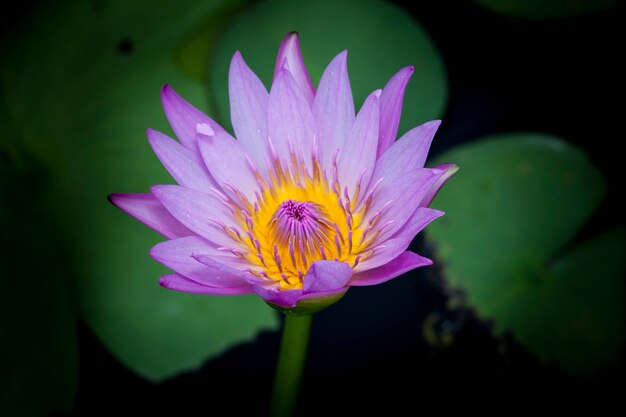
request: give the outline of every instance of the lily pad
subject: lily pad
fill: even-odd
[[[371,91],[383,87],[390,77],[405,66],[414,65],[415,71],[406,91],[404,105],[404,113],[399,130],[400,134],[421,123],[440,117],[444,110],[447,101],[448,89],[445,67],[440,56],[425,30],[407,13],[397,6],[385,2],[356,0],[284,1],[273,0],[258,3],[236,18],[218,42],[210,70],[211,92],[222,120],[227,120],[229,113],[227,80],[229,64],[235,50],[240,50],[247,63],[257,74],[269,89],[271,83],[277,51],[281,40],[289,32],[298,31],[303,58],[313,81],[316,86],[325,68],[335,55],[347,48],[350,80],[357,110]]]
[[[615,362],[624,344],[624,282],[626,241],[623,228],[615,230],[573,247],[571,241],[598,206],[605,192],[605,180],[583,151],[557,138],[537,133],[514,133],[495,136],[453,149],[440,157],[440,161],[455,161],[462,170],[438,195],[434,205],[447,212],[445,218],[429,227],[426,234],[437,251],[437,258],[444,268],[444,275],[452,288],[461,289],[481,317],[492,321],[497,335],[509,330],[518,341],[547,362],[554,361],[573,374],[584,374],[604,368]]]
[[[547,1],[543,0],[473,0],[479,5],[493,12],[515,18],[519,18],[536,20],[562,18],[567,18],[610,9],[617,5],[617,0],[551,0]]]
[[[78,349],[74,315],[69,296],[67,276],[64,272],[62,253],[58,248],[45,214],[37,211],[45,186],[45,171],[32,157],[5,144],[0,146],[0,226],[2,230],[0,258],[3,270],[0,279],[4,295],[0,308],[2,317],[0,353],[4,359],[0,376],[0,414],[7,416],[41,416],[55,411],[72,411],[78,376]]]
[[[170,292],[158,286],[158,277],[167,272],[148,256],[148,250],[163,238],[111,206],[105,198],[110,192],[147,192],[150,184],[173,183],[150,149],[145,136],[145,128],[150,127],[170,132],[158,98],[161,86],[167,82],[191,102],[208,111],[204,85],[186,76],[176,58],[181,44],[206,23],[211,14],[230,6],[227,1],[197,1],[188,2],[150,1],[131,2],[58,2],[36,6],[23,27],[17,29],[5,41],[7,53],[0,67],[6,108],[18,134],[18,141],[40,158],[50,170],[51,192],[45,209],[51,210],[62,233],[55,239],[66,247],[70,260],[63,270],[74,275],[79,308],[84,320],[96,335],[123,363],[143,376],[156,381],[196,368],[234,344],[250,340],[261,330],[278,328],[278,318],[261,300],[254,297],[222,298]]]

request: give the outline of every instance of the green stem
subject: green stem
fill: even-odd
[[[292,417],[296,403],[307,351],[312,315],[301,316],[285,315],[284,326],[274,383],[271,407],[271,417]]]

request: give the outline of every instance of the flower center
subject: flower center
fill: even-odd
[[[328,241],[328,235],[332,231],[330,222],[321,205],[310,202],[300,202],[289,199],[280,204],[270,221],[270,228],[276,244],[284,248],[288,247],[290,254],[297,255],[304,262],[309,254],[309,259],[315,255],[324,253],[323,247]]]
[[[254,201],[249,201],[239,194],[233,199],[223,195],[225,204],[230,208],[239,225],[232,227],[219,225],[234,240],[241,243],[245,248],[235,249],[224,247],[218,249],[231,251],[235,255],[248,261],[252,267],[245,270],[285,290],[302,288],[303,280],[312,263],[321,260],[335,260],[355,267],[367,253],[363,250],[369,245],[371,224],[362,225],[363,209],[356,210],[346,191],[341,193],[337,177],[330,181],[314,157],[312,172],[308,171],[305,164],[292,155],[292,164],[286,169],[278,158],[268,178],[256,173],[260,188]]]

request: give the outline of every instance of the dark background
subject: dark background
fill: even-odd
[[[466,408],[508,411],[526,407],[544,411],[545,402],[564,411],[578,410],[581,405],[603,406],[614,399],[623,382],[624,363],[589,378],[572,378],[554,365],[542,363],[508,336],[498,339],[491,335],[490,324],[476,319],[469,307],[446,308],[449,295],[437,266],[414,271],[378,287],[352,288],[341,302],[314,316],[309,353],[298,408],[300,415],[376,415],[421,414],[431,409],[439,412]],[[620,101],[622,68],[617,63],[624,46],[617,40],[622,11],[615,9],[572,18],[536,21],[511,19],[490,12],[471,2],[447,1],[415,2],[397,1],[425,27],[446,63],[450,88],[449,104],[430,156],[436,156],[447,147],[477,139],[491,133],[511,131],[541,131],[559,136],[585,149],[608,180],[608,193],[601,207],[577,238],[582,239],[608,229],[611,220],[623,213],[621,164],[622,154],[615,148],[624,139],[617,105]],[[236,346],[192,373],[184,374],[160,384],[153,384],[133,374],[114,358],[82,323],[79,328],[80,348],[80,373],[75,415],[116,415],[120,414],[161,415],[263,415],[267,412],[280,333],[261,333],[253,343]],[[25,15],[34,2],[26,2],[1,18],[3,30],[10,30],[12,22]],[[413,242],[414,250],[437,258],[421,241]],[[120,44],[120,53],[132,53],[132,44]]]

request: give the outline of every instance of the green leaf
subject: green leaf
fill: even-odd
[[[45,188],[45,171],[31,156],[13,147],[0,146],[0,226],[2,230],[0,260],[3,268],[0,280],[4,295],[0,307],[0,314],[3,318],[0,330],[0,354],[4,359],[0,368],[0,415],[11,416],[43,416],[55,411],[72,411],[78,376],[78,350],[74,316],[69,297],[67,276],[64,272],[63,254],[54,240],[55,235],[46,218],[48,214],[37,211]]]
[[[379,88],[383,88],[388,79],[404,66],[415,65],[415,71],[406,91],[403,116],[399,131],[402,133],[423,122],[437,118],[442,114],[447,98],[448,90],[444,64],[424,29],[409,15],[395,5],[378,1],[348,0],[303,1],[262,1],[239,16],[224,34],[216,47],[215,57],[210,68],[211,89],[220,115],[224,121],[229,114],[227,77],[230,60],[235,50],[240,50],[248,65],[256,72],[267,87],[271,84],[277,51],[281,40],[290,31],[299,31],[302,54],[313,81],[317,85],[324,69],[336,54],[347,49],[349,71],[354,100],[358,110],[368,94]]]
[[[194,369],[231,346],[254,338],[258,331],[278,327],[277,315],[256,297],[214,297],[175,293],[158,287],[158,277],[167,271],[148,256],[149,249],[163,238],[111,206],[105,198],[110,192],[147,192],[150,185],[173,182],[152,152],[145,137],[146,127],[170,132],[160,104],[159,92],[163,83],[169,83],[185,98],[210,114],[202,84],[183,73],[182,66],[193,72],[194,66],[180,65],[180,47],[206,25],[212,15],[232,7],[228,1],[196,1],[189,2],[146,1],[134,2],[57,2],[35,8],[26,26],[18,29],[4,43],[8,52],[1,65],[2,87],[7,92],[4,104],[20,135],[18,140],[44,161],[51,171],[52,190],[48,205],[63,233],[56,238],[66,246],[71,258],[65,270],[74,273],[79,307],[83,318],[96,335],[123,363],[143,376],[156,381]]]
[[[585,153],[557,138],[535,133],[515,133],[499,135],[454,149],[437,159],[457,163],[461,168],[458,175],[442,189],[432,206],[447,211],[447,216],[427,228],[427,236],[434,245],[450,286],[462,290],[482,318],[494,320],[497,335],[509,329],[517,339],[545,361],[555,361],[572,373],[588,373],[608,366],[616,360],[624,342],[624,319],[623,278],[626,265],[623,257],[625,241],[623,231],[614,231],[571,249],[568,244],[599,205],[605,191],[605,182],[601,174],[589,161]]]
[[[562,18],[567,18],[610,9],[617,5],[617,0],[509,0],[473,0],[479,5],[493,12],[515,18],[519,18],[535,20]]]

